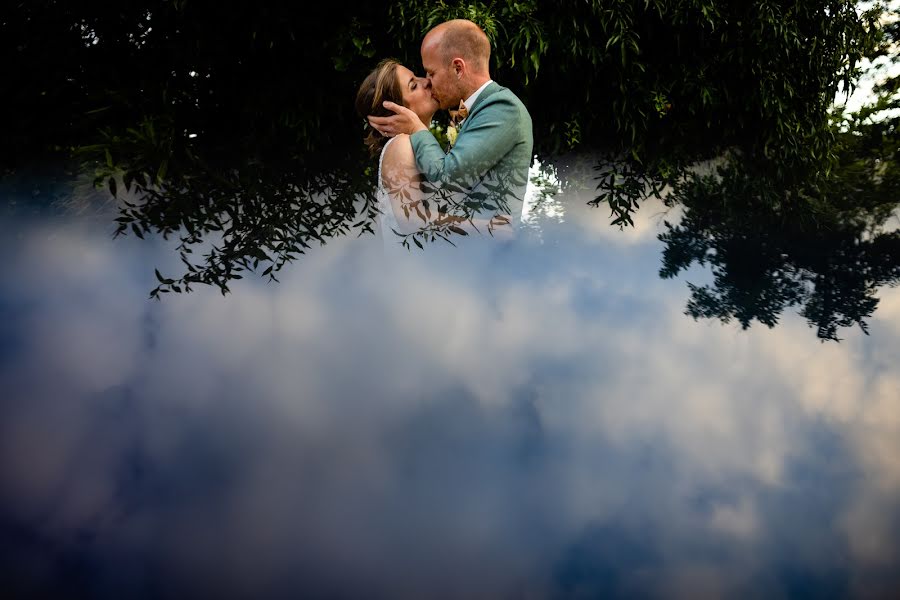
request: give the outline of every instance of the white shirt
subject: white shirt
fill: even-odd
[[[490,79],[482,85],[465,100],[464,101],[467,110],[471,111],[474,104],[480,94],[492,81]]]

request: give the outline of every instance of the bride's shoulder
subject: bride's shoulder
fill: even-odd
[[[409,136],[404,134],[399,134],[391,140],[385,148],[381,166],[381,181],[389,191],[407,187],[416,178],[418,171]]]
[[[392,162],[408,161],[409,157],[414,157],[410,140],[410,136],[406,134],[399,134],[388,142],[384,152],[385,152],[384,160]]]

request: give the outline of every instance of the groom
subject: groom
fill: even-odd
[[[489,211],[493,203],[505,213],[510,199],[522,201],[532,156],[533,140],[531,117],[522,102],[509,90],[492,81],[489,74],[490,43],[482,29],[469,20],[451,20],[438,25],[426,33],[421,46],[422,62],[433,97],[442,109],[457,111],[457,138],[447,154],[413,111],[389,101],[383,105],[397,114],[389,117],[368,116],[370,124],[386,136],[409,133],[418,169],[428,181],[453,189],[463,189],[472,199],[485,201]],[[522,210],[519,206],[515,213],[518,217]]]

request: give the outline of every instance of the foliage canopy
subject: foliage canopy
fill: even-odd
[[[242,271],[260,269],[269,278],[312,245],[336,235],[369,231],[376,214],[370,193],[372,172],[360,142],[362,125],[351,108],[356,86],[380,57],[396,56],[417,71],[420,39],[431,25],[449,18],[466,17],[481,24],[493,42],[492,75],[522,98],[534,117],[536,152],[545,157],[572,150],[604,150],[612,159],[600,178],[596,204],[607,203],[615,224],[625,225],[646,196],[684,179],[691,164],[728,152],[739,158],[742,173],[765,183],[748,201],[779,208],[805,206],[831,189],[847,140],[840,140],[829,110],[839,87],[852,88],[862,58],[885,52],[893,30],[878,26],[879,6],[861,14],[852,0],[494,0],[470,2],[410,0],[363,4],[339,0],[314,5],[243,0],[223,6],[206,0],[154,0],[138,4],[98,1],[35,0],[15,3],[0,24],[5,53],[4,80],[22,82],[10,90],[4,162],[8,167],[72,152],[92,166],[114,195],[125,189],[119,219],[121,233],[176,235],[186,272],[178,278],[163,277],[154,293],[189,290],[192,283],[216,284],[224,293]],[[211,250],[196,260],[193,249],[212,245]]]

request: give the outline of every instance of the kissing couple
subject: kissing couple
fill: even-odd
[[[390,229],[404,238],[419,232],[433,233],[445,238],[446,232],[467,233],[484,225],[493,236],[510,237],[516,220],[511,218],[510,201],[523,201],[533,149],[532,120],[525,106],[513,92],[491,80],[489,69],[491,48],[488,37],[480,27],[471,21],[459,19],[442,23],[427,32],[420,47],[425,76],[418,76],[394,59],[382,60],[360,85],[356,100],[356,111],[367,120],[365,142],[373,158],[379,156],[377,191],[382,233],[386,240]],[[450,147],[445,151],[428,127],[438,109],[450,111],[451,123],[446,132]]]

